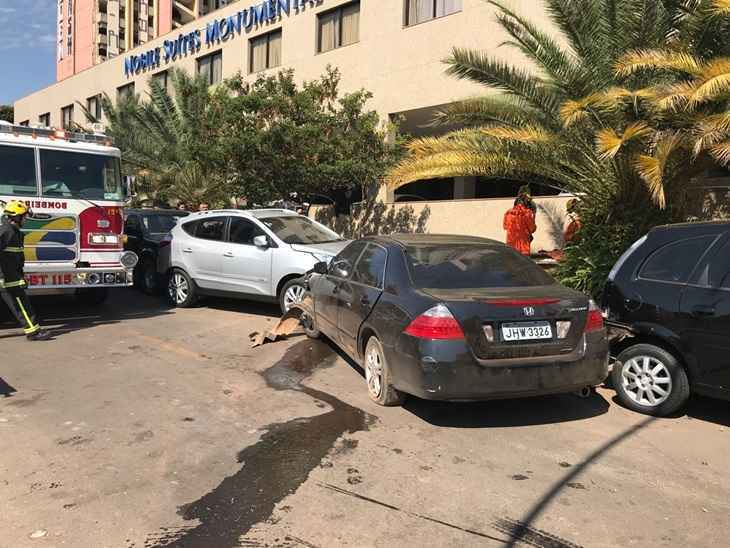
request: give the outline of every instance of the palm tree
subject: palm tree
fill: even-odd
[[[107,131],[122,152],[126,173],[135,175],[140,184],[140,195],[157,202],[177,201],[192,205],[203,202],[225,204],[229,195],[227,190],[224,163],[217,158],[215,148],[200,144],[214,142],[210,137],[215,134],[211,113],[215,103],[210,94],[225,93],[221,90],[210,90],[205,78],[191,76],[182,70],[172,70],[171,75],[172,93],[157,80],[150,80],[150,90],[144,101],[138,94],[121,97],[114,103],[107,94],[102,97],[102,107],[107,123]],[[92,114],[85,110],[89,122],[96,122]]]
[[[417,139],[409,144],[409,156],[391,172],[388,182],[392,189],[416,180],[460,176],[507,177],[527,181],[548,179],[566,190],[582,194],[583,244],[570,249],[561,273],[566,281],[582,289],[599,292],[608,269],[628,244],[655,223],[683,218],[689,180],[704,164],[694,161],[680,130],[695,127],[697,120],[659,109],[657,103],[680,84],[671,70],[648,66],[649,52],[659,59],[662,52],[668,60],[688,53],[701,59],[713,59],[728,47],[717,33],[728,29],[728,22],[715,0],[545,0],[549,16],[563,37],[567,47],[503,4],[494,0],[497,20],[509,38],[504,44],[516,49],[534,65],[534,70],[520,69],[482,52],[455,48],[447,62],[448,74],[484,85],[490,94],[452,105],[438,114],[436,124],[459,124],[462,128],[440,137]]]

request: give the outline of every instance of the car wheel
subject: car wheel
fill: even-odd
[[[680,409],[688,400],[690,393],[689,382],[686,372],[675,356],[662,348],[649,344],[637,344],[625,350],[619,355],[612,371],[611,378],[619,399],[623,405],[640,413],[657,416],[666,416]]]
[[[168,283],[167,294],[169,300],[172,305],[181,308],[187,308],[193,306],[197,299],[195,287],[193,282],[189,276],[183,271],[175,268],[170,275]]]
[[[379,405],[388,406],[392,406],[401,405],[405,399],[404,394],[395,389],[392,385],[392,374],[385,358],[382,346],[379,340],[373,336],[368,340],[365,351],[364,364],[365,374],[368,392],[371,399]]]
[[[292,306],[301,302],[306,292],[306,289],[303,278],[296,278],[287,282],[282,288],[280,292],[279,298],[282,314],[286,314]]]
[[[305,333],[309,338],[316,339],[320,338],[321,332],[317,329],[315,321],[309,314],[303,313],[301,317],[300,322],[304,329]]]
[[[139,273],[140,281],[139,279],[140,288],[145,294],[154,295],[158,290],[156,266],[154,262],[151,258],[147,257],[142,262]]]

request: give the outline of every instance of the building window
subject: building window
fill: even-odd
[[[74,105],[69,105],[61,109],[61,114],[62,128],[67,129],[73,125],[74,121]]]
[[[101,96],[97,94],[91,97],[87,98],[86,105],[87,110],[90,115],[94,117],[96,121],[100,121],[102,116]]]
[[[197,60],[197,73],[205,78],[209,85],[216,85],[222,81],[222,52],[219,51],[212,54],[202,57]]]
[[[125,100],[131,98],[135,93],[135,87],[134,83],[131,83],[117,88],[117,100]]]
[[[282,32],[280,29],[252,39],[249,41],[249,72],[254,73],[280,66],[282,61]]]
[[[458,12],[462,10],[463,0],[405,0],[405,18],[407,26],[415,25],[421,23]]]
[[[38,116],[38,122],[41,126],[46,127],[50,127],[50,113],[45,113]]]
[[[317,24],[317,52],[322,53],[358,42],[359,36],[360,2],[356,1],[339,7],[330,11],[318,15]]]
[[[167,92],[169,93],[169,77],[168,72],[169,71],[165,70],[152,75],[152,81],[156,83],[160,86]]]
[[[29,126],[30,122],[29,120],[27,120],[20,122],[19,126]]]

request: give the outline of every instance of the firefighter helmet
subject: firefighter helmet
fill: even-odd
[[[5,207],[3,213],[8,216],[14,217],[15,216],[21,216],[27,214],[29,211],[27,206],[23,203],[17,200],[13,200],[8,203]]]

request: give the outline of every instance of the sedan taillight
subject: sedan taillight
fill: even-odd
[[[439,304],[419,316],[406,328],[405,333],[417,338],[435,340],[457,340],[464,339],[464,333],[459,323],[453,316],[448,308],[444,304]]]
[[[588,333],[603,330],[604,328],[604,321],[603,317],[602,312],[593,300],[590,300],[585,332]]]

